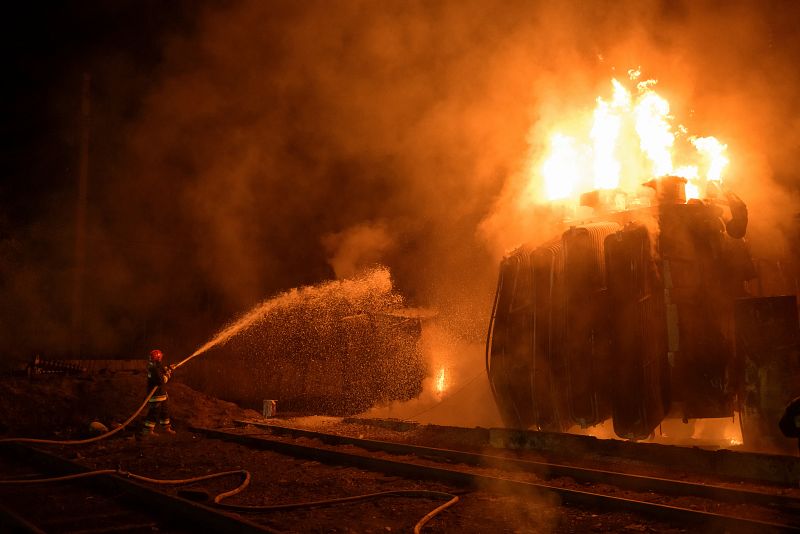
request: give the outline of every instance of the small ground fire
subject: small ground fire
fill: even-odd
[[[447,389],[447,385],[448,385],[446,372],[443,366],[439,371],[436,380],[436,391],[439,395],[443,395]]]

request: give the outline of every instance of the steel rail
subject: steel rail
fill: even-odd
[[[277,531],[266,526],[242,519],[198,503],[152,489],[141,483],[116,475],[109,474],[83,479],[79,483],[104,491],[111,489],[121,491],[124,497],[153,515],[161,515],[175,522],[192,526],[203,532],[218,532],[244,534],[275,534]],[[1,446],[0,453],[23,460],[29,464],[52,473],[63,474],[72,474],[90,472],[89,468],[47,452],[19,444]],[[7,515],[6,519],[10,522],[22,519],[23,524],[28,520]]]
[[[243,435],[221,430],[193,427],[192,430],[208,437],[232,442],[250,447],[334,465],[345,465],[402,477],[420,480],[429,480],[523,496],[542,497],[556,493],[564,504],[587,506],[591,508],[635,513],[657,519],[741,532],[750,531],[759,533],[774,532],[800,531],[798,526],[757,520],[638,500],[529,482],[525,482],[470,472],[386,459],[382,458],[272,439],[263,435]]]
[[[273,434],[316,439],[331,445],[352,445],[368,450],[400,455],[413,455],[423,458],[482,467],[497,468],[532,473],[546,479],[569,477],[581,482],[602,483],[633,491],[651,491],[666,495],[693,496],[727,502],[751,504],[800,511],[800,499],[783,495],[708,484],[695,483],[671,479],[543,462],[415,445],[351,437],[246,420],[234,420],[238,424],[246,424],[267,429]]]
[[[735,482],[745,481],[760,485],[773,485],[796,487],[800,476],[800,458],[791,455],[763,453],[722,448],[710,449],[699,446],[637,442],[610,438],[597,438],[592,436],[555,432],[501,428],[469,428],[423,424],[405,420],[346,417],[343,422],[378,427],[402,432],[413,429],[426,430],[430,432],[455,432],[481,441],[488,448],[537,451],[543,454],[582,459],[587,457],[624,459],[666,469],[671,472],[677,465],[690,472]]]

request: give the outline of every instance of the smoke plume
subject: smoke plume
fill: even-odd
[[[385,255],[393,246],[389,232],[382,224],[360,224],[342,231],[322,236],[322,244],[329,255],[328,262],[332,267],[337,278],[344,278],[351,277],[369,266],[382,262]]]
[[[389,266],[398,289],[413,304],[439,308],[457,338],[479,344],[485,334],[498,260],[510,247],[550,237],[555,216],[519,201],[530,180],[530,161],[541,155],[548,129],[576,106],[590,107],[611,78],[639,65],[673,106],[673,113],[693,131],[714,135],[730,146],[729,184],[750,205],[753,236],[789,225],[795,205],[798,134],[797,8],[781,2],[548,2],[420,1],[271,2],[243,0],[203,4],[191,13],[191,23],[158,34],[159,56],[141,73],[127,52],[96,56],[95,117],[84,344],[88,353],[127,355],[154,344],[185,355],[198,346],[221,324],[268,296],[292,287],[350,274],[379,260]],[[5,294],[16,321],[28,325],[22,338],[5,340],[4,347],[24,353],[35,342],[56,351],[67,345],[70,236],[56,237],[71,212],[63,208],[41,214],[36,224],[16,237],[51,244],[56,253],[25,256],[19,268],[8,260]],[[51,193],[54,199],[73,198],[64,188]]]

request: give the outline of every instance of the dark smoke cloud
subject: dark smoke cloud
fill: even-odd
[[[797,187],[795,168],[798,137],[797,9],[785,2],[546,2],[424,1],[268,2],[245,0],[204,6],[191,28],[166,33],[158,67],[147,75],[117,66],[134,80],[147,79],[118,126],[119,150],[99,156],[109,161],[97,191],[86,339],[96,352],[122,353],[154,342],[172,350],[191,351],[228,318],[286,287],[319,281],[379,260],[389,265],[401,292],[413,303],[436,306],[453,316],[452,325],[474,341],[483,337],[499,257],[508,247],[549,234],[545,214],[516,208],[525,160],[539,149],[547,128],[570,106],[591,106],[612,77],[641,64],[644,75],[660,79],[659,91],[672,102],[676,116],[693,131],[715,135],[730,145],[732,186],[750,203],[754,221],[772,205],[770,223],[794,209],[790,196]],[[39,268],[26,294],[42,296],[47,270]],[[107,89],[102,100],[109,106],[119,92]],[[61,311],[50,311],[35,320],[56,319]]]

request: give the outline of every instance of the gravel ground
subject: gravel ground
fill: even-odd
[[[557,532],[681,532],[685,530],[619,513],[605,513],[560,506],[556,498],[536,500],[520,497],[497,495],[487,491],[468,492],[442,484],[414,481],[348,467],[332,467],[313,461],[295,459],[267,451],[259,451],[232,443],[203,438],[189,432],[182,432],[176,437],[163,437],[142,441],[131,438],[115,439],[82,448],[80,452],[63,450],[62,454],[72,453],[82,464],[95,468],[121,467],[135,473],[158,478],[183,478],[227,470],[246,469],[254,476],[250,488],[225,502],[250,505],[278,504],[313,501],[394,490],[412,490],[455,491],[460,494],[460,502],[437,516],[425,527],[425,532]],[[245,515],[279,530],[290,532],[410,532],[420,518],[444,501],[393,497],[368,502],[313,509]],[[212,496],[236,486],[239,482],[234,478],[199,485]]]
[[[460,491],[460,502],[435,517],[425,528],[424,532],[695,532],[692,527],[675,527],[626,514],[562,506],[555,497],[535,499],[494,493],[482,490],[467,492],[441,484],[402,479],[353,468],[334,467],[202,437],[189,431],[188,426],[229,427],[235,419],[253,419],[259,414],[213,398],[178,383],[169,384],[171,409],[178,435],[139,440],[127,431],[107,440],[79,447],[51,447],[55,452],[94,468],[118,468],[157,478],[184,478],[233,469],[248,469],[253,477],[250,487],[226,502],[255,505],[305,502],[393,490]],[[87,434],[89,422],[97,420],[109,426],[125,419],[140,403],[145,394],[144,374],[121,373],[84,378],[0,379],[0,430],[5,436],[78,437]],[[420,518],[444,501],[395,497],[354,504],[261,514],[246,514],[249,518],[285,532],[409,532]],[[458,442],[459,433],[432,435],[423,428],[403,433],[362,425],[345,424],[341,420],[317,417],[288,421],[323,430],[376,439],[406,441],[445,448],[475,449],[481,444]],[[236,486],[239,480],[219,480],[196,485],[213,495]]]

